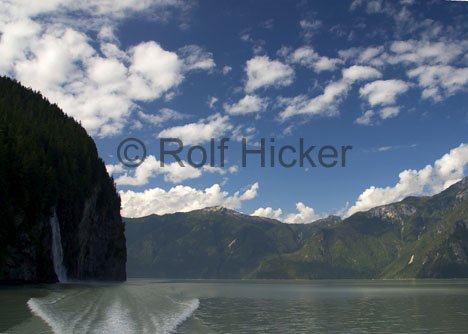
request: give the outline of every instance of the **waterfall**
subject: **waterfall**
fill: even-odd
[[[63,283],[67,281],[67,276],[66,269],[63,263],[63,251],[61,239],[60,227],[58,219],[54,208],[54,213],[50,220],[51,229],[52,233],[52,258],[55,272],[60,283]]]

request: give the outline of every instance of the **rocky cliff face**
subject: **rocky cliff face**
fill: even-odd
[[[56,105],[52,105],[39,94],[23,87],[15,81],[0,77],[0,283],[55,282],[62,280],[104,280],[121,281],[126,279],[126,249],[123,223],[120,214],[120,200],[112,180],[106,172],[104,163],[99,157],[93,141],[76,121],[64,114]]]
[[[126,279],[126,245],[124,233],[124,226],[120,214],[120,201],[117,196],[107,197],[107,192],[102,189],[104,185],[97,185],[89,198],[85,199],[83,211],[79,224],[75,227],[70,225],[62,234],[62,241],[64,249],[64,263],[68,276],[71,278],[82,280],[93,279],[122,281]]]

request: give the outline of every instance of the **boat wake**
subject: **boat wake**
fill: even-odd
[[[199,300],[195,298],[183,300],[149,290],[142,290],[135,286],[108,287],[71,289],[60,290],[42,298],[31,298],[27,303],[31,312],[43,320],[52,330],[56,334],[95,333],[129,334],[133,333],[166,334],[175,332],[178,327],[194,314],[199,306]]]

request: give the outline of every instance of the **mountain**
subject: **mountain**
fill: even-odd
[[[72,118],[67,116],[55,105],[50,103],[38,93],[23,87],[17,82],[0,76],[0,282],[54,282],[68,279],[91,280],[126,280],[126,252],[124,226],[120,214],[120,200],[113,181],[107,174],[103,161],[99,158],[94,142],[81,125]]]
[[[124,218],[127,223],[128,267],[129,276],[136,277],[185,278],[286,278],[292,279],[333,278],[445,278],[468,277],[468,177],[433,197],[409,197],[400,202],[374,208],[365,212],[359,212],[343,220],[333,216],[308,224],[288,225],[275,220],[245,215],[232,210],[216,207],[188,212],[132,219]]]

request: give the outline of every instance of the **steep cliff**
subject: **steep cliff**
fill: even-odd
[[[121,281],[126,279],[125,263],[126,253],[124,226],[120,216],[120,200],[113,181],[106,172],[104,163],[99,157],[93,140],[73,118],[67,116],[55,105],[51,104],[39,94],[8,78],[0,77],[0,282],[55,282],[59,280],[110,280]]]

